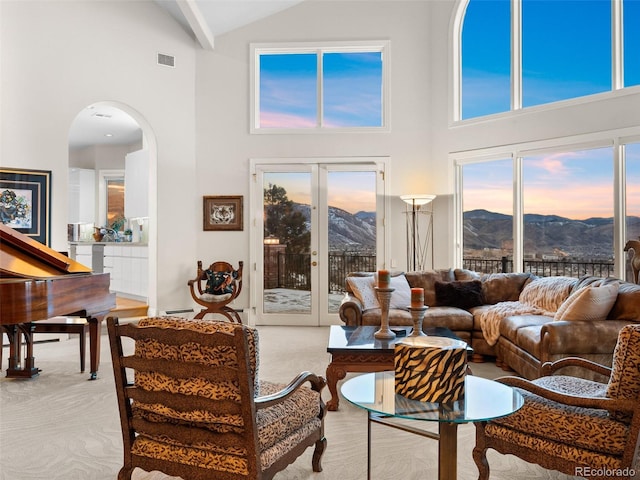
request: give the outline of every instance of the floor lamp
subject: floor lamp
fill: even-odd
[[[407,267],[408,271],[417,271],[424,270],[426,266],[426,258],[429,247],[432,234],[433,219],[432,218],[432,210],[426,210],[422,207],[432,202],[436,197],[435,195],[423,194],[400,195],[400,197],[406,204],[407,250]],[[431,266],[433,269],[433,246],[431,246]]]

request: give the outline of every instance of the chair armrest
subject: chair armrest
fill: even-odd
[[[279,403],[291,396],[296,390],[303,386],[306,381],[310,382],[312,390],[319,392],[323,389],[326,384],[326,380],[322,377],[307,371],[301,373],[286,386],[281,390],[273,394],[264,396],[257,397],[255,400],[256,409],[263,409]]]
[[[566,357],[553,362],[545,362],[541,367],[541,376],[548,376],[552,375],[557,371],[563,368],[572,366],[579,367],[598,373],[607,377],[611,376],[611,368],[580,357]]]
[[[560,403],[571,406],[586,408],[602,409],[611,411],[612,410],[628,413],[633,413],[637,401],[629,399],[618,399],[602,397],[584,397],[566,394],[551,390],[543,387],[523,378],[517,377],[500,377],[495,381],[514,387],[523,389],[541,397]]]
[[[339,307],[339,315],[341,320],[348,326],[360,326],[362,323],[362,318],[363,306],[359,299],[350,293],[346,293]]]

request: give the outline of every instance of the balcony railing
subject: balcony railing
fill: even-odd
[[[613,262],[601,261],[578,261],[568,260],[564,261],[536,260],[524,260],[524,271],[529,272],[537,276],[559,276],[580,277],[586,275],[605,277],[614,276],[614,266]],[[467,257],[463,259],[463,268],[469,269],[481,273],[509,273],[513,272],[513,260],[507,256],[500,259],[488,259]]]
[[[524,271],[529,272],[537,276],[564,276],[577,277],[588,275],[603,277],[614,276],[614,262],[575,261],[524,260]],[[298,290],[310,290],[310,280],[311,258],[310,254],[295,254],[279,253],[276,264],[277,272],[277,287]],[[374,272],[376,268],[376,256],[345,253],[329,253],[329,293],[344,293],[344,282],[348,273],[358,271],[365,271]],[[513,273],[513,262],[511,258],[492,259],[465,257],[463,261],[463,267],[481,273]]]

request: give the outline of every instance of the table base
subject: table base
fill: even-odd
[[[367,444],[367,479],[371,480],[371,425],[374,423],[398,429],[410,433],[437,440],[439,441],[438,450],[438,480],[456,480],[457,476],[457,424],[452,422],[438,422],[439,431],[436,433],[429,431],[394,422],[391,417],[374,413],[369,410],[368,415]]]

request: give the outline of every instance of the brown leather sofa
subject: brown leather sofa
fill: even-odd
[[[409,287],[422,287],[425,291],[425,303],[429,308],[426,312],[423,325],[448,327],[461,339],[470,344],[474,351],[473,361],[482,361],[485,356],[496,357],[496,363],[506,370],[512,370],[529,379],[539,378],[542,363],[569,356],[579,356],[610,366],[619,330],[626,324],[640,322],[640,286],[613,278],[603,279],[599,277],[537,277],[528,273],[481,274],[464,269],[440,269],[420,272],[392,272],[392,280],[404,276]],[[591,286],[615,284],[619,285],[614,303],[605,319],[588,319],[556,320],[555,313],[570,296],[579,290]],[[361,289],[363,277],[373,280],[374,272],[357,272],[348,275],[346,282],[347,291],[339,310],[340,317],[346,325],[379,325],[381,316],[380,307],[364,304]],[[412,325],[411,316],[406,306],[392,303],[389,314],[390,325]],[[487,334],[486,315],[496,310],[504,315],[495,321],[492,334]],[[471,285],[481,290],[481,305],[473,293],[455,288]],[[443,287],[454,288],[454,295],[442,296]],[[475,297],[471,303],[464,301],[470,295]],[[533,302],[531,292],[525,300],[526,293],[535,290]],[[525,304],[538,302],[536,307]]]

